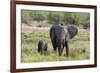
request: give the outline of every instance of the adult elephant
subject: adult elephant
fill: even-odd
[[[72,39],[78,32],[78,30],[76,26],[74,25],[68,25],[67,27],[62,24],[55,24],[51,27],[50,32],[50,36],[53,47],[55,52],[57,52],[58,49],[58,53],[60,57],[61,56],[63,51],[64,47],[66,47],[66,54],[68,57],[69,49],[68,43],[69,39]]]

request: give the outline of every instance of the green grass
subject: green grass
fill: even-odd
[[[89,40],[90,40],[89,34],[89,30],[85,30],[85,32],[80,31],[76,37],[69,41],[69,49],[70,47],[69,52],[69,56],[65,56],[64,53],[65,55],[65,50],[64,48],[63,54],[62,56],[58,56],[58,54],[53,51],[52,45],[49,35],[49,30],[45,31],[35,30],[34,32],[34,30],[31,32],[27,32],[23,31],[22,34],[22,41],[21,56],[21,62],[25,63],[36,62],[40,62],[55,61],[62,61],[77,60],[82,60],[89,59],[90,57],[89,53],[90,49],[89,46],[90,48],[89,44],[90,44]],[[46,52],[42,55],[40,55],[37,51],[37,44],[39,40],[40,40],[43,39],[48,41],[48,51]],[[83,48],[85,48],[86,52],[84,53],[83,53],[79,51]],[[32,33],[33,32],[35,33]]]

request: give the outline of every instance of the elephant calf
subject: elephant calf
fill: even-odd
[[[47,51],[48,45],[47,41],[43,40],[40,40],[38,43],[38,52],[41,54],[43,54],[44,51]]]

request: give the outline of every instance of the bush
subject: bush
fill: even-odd
[[[49,22],[50,24],[61,23],[69,24],[73,24],[77,25],[84,24],[83,27],[85,28],[89,28],[90,26],[89,27],[90,23],[90,17],[89,13],[85,13],[73,12],[57,12],[43,11],[35,11],[27,10],[23,10],[22,9],[21,14],[22,23],[30,24],[31,21],[39,21],[37,22],[43,23],[43,21],[47,21],[47,25]]]

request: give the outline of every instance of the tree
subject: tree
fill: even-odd
[[[31,12],[31,11],[26,10],[22,10],[21,13],[21,17],[22,23],[24,23],[28,24],[30,20],[31,21],[32,20],[32,16],[30,16]]]
[[[58,23],[73,24],[80,26],[83,26],[83,28],[89,28],[90,26],[90,14],[89,13],[75,12],[60,12],[46,11],[38,11],[26,10],[22,10],[21,13],[21,17],[22,23],[30,24],[31,20],[33,22],[34,21],[38,21],[39,23],[43,23],[41,22],[46,21],[51,24],[57,24],[55,23],[59,24]]]

